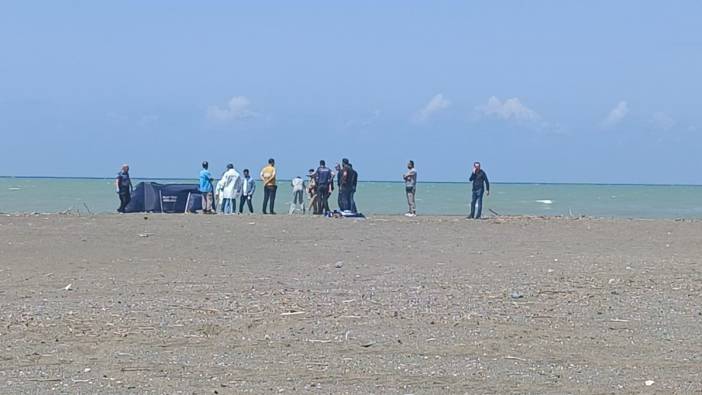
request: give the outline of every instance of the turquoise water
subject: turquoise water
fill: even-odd
[[[490,209],[504,215],[581,215],[602,217],[649,218],[702,218],[702,186],[601,185],[581,184],[492,184],[492,195],[484,200],[485,210]],[[58,212],[70,209],[86,212],[86,206],[93,213],[114,212],[119,202],[114,191],[114,180],[108,179],[0,178],[0,212],[6,213],[27,212]],[[471,186],[466,183],[419,183],[417,194],[418,214],[466,215]],[[358,209],[366,214],[401,214],[407,210],[403,184],[394,182],[360,182],[356,196]],[[284,213],[292,199],[289,183],[281,181],[276,202],[277,212]],[[260,211],[262,194],[260,188],[254,198],[255,210]],[[195,183],[195,180],[169,180],[164,182]],[[336,206],[336,193],[330,200]]]

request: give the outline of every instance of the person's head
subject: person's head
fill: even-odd
[[[337,171],[341,170],[341,166],[338,162],[335,166],[335,168]]]
[[[407,165],[408,169],[413,169],[415,166],[414,161],[412,160],[410,160]]]
[[[481,166],[480,162],[476,162],[478,161],[474,162],[473,166],[475,170],[480,170]]]
[[[276,165],[275,164],[275,160],[272,158],[271,157],[268,161],[268,164],[272,166]]]
[[[324,160],[320,160],[319,163],[320,167],[324,167],[326,166],[326,162]]]
[[[204,169],[208,169],[209,165],[207,161],[203,161],[202,164],[202,168]]]
[[[124,172],[128,172],[129,170],[129,166],[128,164],[124,164],[121,166],[121,170]]]
[[[343,158],[342,161],[342,165],[348,165],[349,163],[349,159],[345,158]]]
[[[234,168],[233,164],[229,163],[230,164],[227,164],[226,168],[228,169],[232,169]]]
[[[308,177],[312,177],[313,176],[315,171],[313,170],[315,169],[309,169],[308,172]]]
[[[243,172],[244,176],[247,177],[249,176],[249,169],[244,169]]]

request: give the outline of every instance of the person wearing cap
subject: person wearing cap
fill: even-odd
[[[261,170],[260,177],[263,183],[264,191],[264,195],[262,211],[263,214],[268,214],[267,210],[269,205],[270,211],[269,209],[270,214],[275,215],[274,207],[276,194],[277,191],[276,176],[275,160],[272,158],[268,160],[268,164]]]
[[[468,217],[470,219],[480,219],[481,217],[483,195],[485,191],[488,197],[490,194],[490,184],[486,173],[481,168],[480,162],[474,162],[471,176],[468,181],[472,181],[472,197],[470,205],[470,213]]]
[[[333,187],[333,182],[334,176],[331,170],[327,167],[324,160],[320,160],[318,169],[314,173],[317,196],[317,202],[318,214],[325,214],[330,211],[328,201],[331,192]]]
[[[213,213],[213,178],[211,174],[208,169],[209,165],[207,161],[202,161],[202,169],[199,175],[199,191],[202,195],[202,208],[204,214],[209,214]]]
[[[233,164],[227,164],[227,169],[223,175],[218,187],[220,193],[222,197],[222,205],[221,212],[224,214],[232,214],[236,212],[236,200],[241,194],[241,178],[239,173],[234,168]]]
[[[115,188],[120,200],[120,207],[116,210],[120,213],[124,213],[126,208],[129,203],[131,199],[131,193],[133,188],[129,174],[129,165],[123,164],[120,171],[117,175],[115,182]]]

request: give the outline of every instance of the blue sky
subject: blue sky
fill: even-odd
[[[421,180],[464,181],[472,161],[480,160],[494,181],[553,182],[702,183],[698,152],[702,142],[702,112],[698,111],[702,89],[702,2],[696,1],[386,1],[329,2],[141,1],[100,2],[90,1],[7,1],[0,3],[0,175],[112,176],[123,161],[131,164],[133,176],[164,177],[195,177],[204,158],[218,171],[229,163],[258,170],[269,157],[275,157],[283,177],[301,174],[321,159],[333,162],[349,156],[363,179],[397,180],[409,158],[416,161]]]

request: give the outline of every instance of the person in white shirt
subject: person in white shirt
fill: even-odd
[[[232,214],[236,212],[236,199],[241,195],[241,176],[234,168],[233,164],[227,164],[227,171],[223,174],[222,179],[218,184],[218,188],[222,197],[222,214]]]
[[[253,195],[256,189],[256,185],[254,179],[250,177],[249,169],[244,169],[243,173],[241,195],[240,203],[239,208],[239,214],[243,213],[244,204],[247,203],[250,213],[254,213],[252,202]]]
[[[293,202],[290,208],[290,214],[291,214],[297,211],[302,211],[303,215],[305,212],[304,199],[305,181],[299,176],[294,177],[291,182],[293,197]]]

